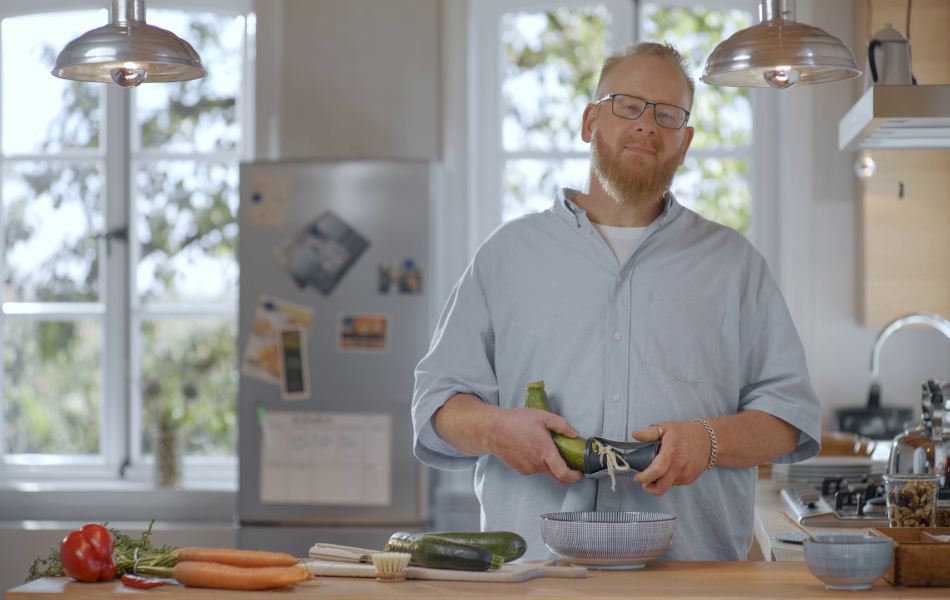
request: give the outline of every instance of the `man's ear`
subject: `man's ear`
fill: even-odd
[[[678,163],[678,167],[684,164],[686,154],[694,136],[695,131],[693,127],[687,127],[685,136],[684,141],[682,153],[679,158]]]
[[[583,116],[582,130],[581,132],[583,141],[589,144],[592,140],[592,133],[594,124],[600,107],[590,102],[585,109]]]

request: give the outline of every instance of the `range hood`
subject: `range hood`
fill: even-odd
[[[877,85],[869,88],[839,122],[839,150],[876,149],[950,149],[950,85]]]

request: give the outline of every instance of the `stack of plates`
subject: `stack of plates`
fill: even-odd
[[[841,477],[848,479],[851,483],[860,482],[863,478],[882,475],[885,471],[886,462],[882,461],[875,461],[867,457],[837,456],[819,456],[799,463],[791,464],[774,464],[772,470],[772,481],[776,483],[786,483],[796,481],[802,481],[819,487],[825,479]]]

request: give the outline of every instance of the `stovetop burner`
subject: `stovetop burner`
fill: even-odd
[[[888,527],[885,502],[885,490],[882,476],[874,476],[853,484],[844,478],[828,478],[823,481],[820,489],[809,483],[795,482],[782,490],[780,495],[785,509],[802,524],[825,527]]]

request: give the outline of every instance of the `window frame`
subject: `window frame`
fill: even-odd
[[[43,161],[69,164],[99,162],[104,166],[102,206],[106,232],[127,228],[128,242],[98,243],[101,260],[99,301],[91,303],[3,303],[0,313],[0,344],[5,344],[5,321],[95,319],[102,323],[100,426],[100,450],[99,455],[5,454],[5,425],[0,419],[0,484],[13,486],[27,482],[44,482],[122,479],[140,484],[151,480],[152,458],[142,455],[140,372],[140,327],[142,320],[208,318],[237,321],[237,298],[233,305],[161,304],[140,305],[135,282],[139,250],[135,224],[136,195],[133,186],[133,170],[141,163],[161,160],[234,161],[253,160],[255,18],[252,0],[152,0],[147,7],[153,10],[179,10],[245,17],[242,85],[237,101],[237,117],[243,134],[235,151],[191,154],[141,150],[135,124],[135,89],[130,92],[112,84],[104,86],[101,101],[100,146],[94,150],[83,149],[47,154],[24,154],[0,155],[0,166],[7,162]],[[237,457],[184,457],[185,486],[236,489]],[[11,0],[0,6],[0,19],[50,12],[109,9],[110,0]],[[0,415],[5,415],[5,369],[0,364]],[[3,231],[0,227],[0,254],[4,253]],[[5,269],[5,258],[1,258],[0,270]]]
[[[502,147],[501,130],[504,113],[502,92],[504,63],[500,53],[499,20],[503,14],[524,10],[539,10],[606,4],[617,20],[625,18],[634,29],[627,38],[612,25],[613,39],[622,44],[645,39],[641,15],[642,5],[648,3],[669,7],[689,7],[701,5],[711,9],[739,8],[752,12],[753,23],[758,22],[758,0],[482,0],[470,4],[467,57],[469,100],[468,123],[469,149],[467,257],[470,261],[479,245],[502,223],[503,167],[505,161],[512,159],[589,159],[589,151],[508,152]],[[750,95],[753,117],[753,138],[750,145],[737,148],[708,149],[691,148],[687,155],[696,159],[715,158],[737,158],[752,161],[750,184],[752,203],[749,238],[766,259],[776,279],[780,282],[780,208],[773,189],[779,174],[780,150],[776,141],[778,134],[777,124],[783,97],[772,90],[750,88]],[[693,74],[698,79],[702,72]]]

